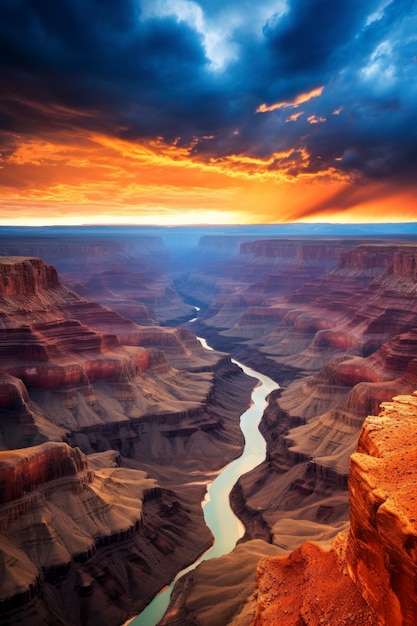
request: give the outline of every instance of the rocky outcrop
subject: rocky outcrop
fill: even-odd
[[[2,257],[0,269],[0,297],[9,296],[28,296],[37,293],[43,289],[54,289],[60,286],[57,273],[55,268],[46,264],[39,258],[6,257]]]
[[[349,481],[350,503],[350,531],[336,539],[331,550],[326,552],[315,544],[304,544],[289,556],[262,560],[258,566],[258,597],[254,626],[269,626],[278,623],[288,626],[306,623],[313,625],[350,623],[395,626],[413,626],[417,619],[416,584],[417,498],[415,494],[415,467],[417,456],[416,422],[417,418],[417,396],[397,396],[390,402],[383,403],[381,411],[377,417],[368,417],[363,426],[356,451],[351,458],[351,472]]]
[[[350,493],[351,527],[347,551],[347,562],[350,575],[368,603],[379,617],[382,623],[391,626],[411,626],[417,622],[417,575],[416,570],[417,520],[417,501],[415,479],[415,470],[417,459],[417,395],[411,396],[397,396],[390,402],[383,403],[381,412],[378,417],[368,417],[361,432],[357,452],[352,456],[349,486]]]
[[[252,626],[297,626],[301,624],[309,624],[310,626],[351,624],[357,626],[381,626],[378,616],[372,611],[353,582],[347,575],[342,560],[335,550],[327,552],[314,543],[305,543],[287,557],[279,557],[261,561],[257,567],[258,587],[258,594],[255,618]]]
[[[37,624],[48,623],[72,626],[97,623],[120,624],[130,615],[141,610],[149,599],[173,574],[180,564],[193,558],[210,543],[210,538],[204,527],[198,507],[163,489],[143,471],[117,467],[117,454],[106,454],[103,464],[95,454],[91,467],[85,454],[63,443],[48,443],[36,447],[0,453],[1,496],[0,511],[0,565],[3,573],[0,584],[0,624],[8,626],[19,623]],[[160,567],[161,559],[164,563],[164,573]]]

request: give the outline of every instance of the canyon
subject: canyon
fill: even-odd
[[[243,449],[238,417],[247,406],[254,382],[231,362],[229,354],[277,381],[281,389],[272,392],[260,427],[268,445],[266,460],[238,480],[231,494],[231,506],[245,525],[245,535],[231,554],[203,563],[176,583],[170,608],[160,624],[238,625],[367,623],[412,626],[416,618],[414,474],[413,463],[417,378],[417,244],[412,237],[356,232],[308,237],[306,233],[241,228],[238,232],[167,233],[162,229],[133,232],[33,233],[0,235],[0,429],[2,578],[0,624],[26,623],[117,624],[138,613],[161,587],[212,543],[200,507],[208,481]],[[205,336],[214,350],[204,350],[195,335]],[[334,585],[322,583],[329,571]]]

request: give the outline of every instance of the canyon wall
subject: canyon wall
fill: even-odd
[[[201,318],[201,330],[217,348],[228,349],[237,357],[276,379],[281,384],[281,392],[272,397],[261,427],[268,444],[267,461],[239,481],[232,494],[233,505],[246,524],[248,538],[263,538],[285,548],[294,549],[306,535],[306,523],[311,537],[323,539],[343,528],[348,518],[347,480],[349,473],[349,457],[356,449],[359,433],[365,416],[377,410],[380,403],[399,393],[411,393],[417,386],[415,352],[414,348],[417,323],[417,284],[413,265],[417,249],[415,243],[346,241],[342,244],[332,241],[308,242],[263,240],[241,244],[241,270],[226,271],[226,285],[231,295],[222,294]],[[256,282],[244,285],[240,279],[249,265],[257,268]],[[306,281],[306,270],[312,273]],[[248,282],[254,277],[249,271]]]
[[[160,588],[169,582],[177,570],[194,559],[212,543],[200,507],[210,474],[240,454],[244,442],[238,424],[240,413],[247,407],[253,383],[225,354],[204,349],[190,330],[155,326],[143,327],[109,309],[89,301],[60,284],[55,268],[38,258],[0,257],[0,560],[6,573],[0,589],[0,623],[9,625],[17,623],[44,624],[120,624],[131,615],[139,612]]]
[[[248,399],[251,384],[226,357],[225,351],[276,379],[282,388],[272,394],[261,427],[267,442],[267,460],[239,480],[232,494],[232,504],[247,529],[237,562],[231,556],[227,568],[242,564],[251,580],[244,593],[229,570],[221,570],[228,596],[222,605],[230,623],[251,624],[255,578],[248,572],[259,556],[294,550],[288,561],[279,561],[260,583],[259,624],[269,624],[266,609],[271,599],[266,590],[286,572],[298,590],[299,605],[281,604],[283,624],[296,624],[298,618],[311,623],[343,623],[353,615],[357,623],[411,624],[408,615],[415,615],[404,597],[411,595],[410,564],[403,552],[413,555],[413,528],[408,522],[398,531],[397,500],[403,507],[408,492],[394,498],[395,507],[379,501],[389,491],[372,491],[382,444],[362,433],[357,454],[352,457],[351,475],[357,491],[369,485],[373,495],[360,505],[351,502],[352,531],[348,542],[349,520],[348,480],[350,456],[355,453],[364,418],[394,396],[411,394],[417,387],[417,315],[416,244],[403,242],[272,240],[252,241],[234,240],[229,250],[224,239],[205,240],[196,269],[172,281],[163,276],[162,264],[142,282],[144,295],[152,274],[152,297],[178,289],[188,301],[204,306],[199,320],[185,329],[159,327],[153,312],[142,327],[120,314],[65,289],[39,259],[5,259],[0,300],[0,371],[1,449],[36,446],[47,440],[66,442],[92,456],[112,448],[120,454],[122,467],[147,471],[164,488],[173,489],[181,505],[196,507],[203,495],[207,475],[238,454],[243,442],[237,430],[238,416]],[[83,293],[106,292],[129,306],[147,306],[139,299],[135,281],[140,274],[139,261],[130,275],[124,258],[117,268],[108,268],[107,250],[83,284]],[[211,586],[196,573],[175,596],[176,605],[189,616],[193,603],[201,609],[212,595]],[[344,582],[337,586],[328,605],[314,580],[316,568],[335,573],[342,570]],[[379,607],[380,590],[373,594],[369,582],[374,561],[388,569],[377,580],[377,590],[388,584],[387,601]],[[176,306],[177,293],[172,307],[159,300],[165,320],[193,310]],[[340,535],[331,557],[305,541],[330,542]],[[206,564],[208,580],[215,581],[223,562]],[[193,333],[204,335],[219,352],[204,351]],[[25,264],[33,279],[20,279],[17,264]],[[310,584],[320,601],[302,600]],[[362,527],[359,520],[361,507],[373,518]],[[345,596],[356,598],[345,614]],[[304,572],[304,584],[297,583],[296,572]],[[76,271],[66,279],[78,281]],[[159,539],[150,531],[151,543]]]
[[[0,452],[0,559],[2,574],[0,582],[0,624],[23,623],[34,625],[49,623],[60,625],[121,624],[133,612],[138,612],[162,585],[158,565],[163,559],[166,578],[172,577],[179,563],[194,559],[195,552],[211,544],[209,533],[205,531],[198,508],[162,488],[143,471],[119,467],[120,457],[113,452],[96,455],[89,460],[80,450],[63,443],[46,443],[31,448]],[[180,525],[182,531],[179,537],[177,530]]]

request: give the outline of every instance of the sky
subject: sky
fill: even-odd
[[[0,224],[131,224],[234,223],[417,221],[417,0],[97,0],[0,0]]]

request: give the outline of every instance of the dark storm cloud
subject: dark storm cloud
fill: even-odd
[[[200,114],[197,109],[203,101],[219,98],[210,84],[203,80],[207,63],[200,35],[183,21],[178,21],[173,17],[140,21],[140,12],[132,1],[104,3],[99,0],[73,0],[60,3],[6,0],[1,9],[0,28],[4,113],[13,122],[13,116],[21,117],[23,125],[28,115],[34,127],[43,117],[35,103],[49,103],[85,112],[98,111],[100,115],[88,124],[126,126],[134,134],[154,136],[160,134],[174,135],[194,122],[198,130]],[[81,117],[80,124],[87,122]],[[44,121],[55,122],[50,118]]]
[[[290,3],[288,12],[281,18],[277,20],[273,17],[265,24],[264,31],[268,44],[272,51],[278,71],[285,76],[290,76],[294,74],[308,75],[315,74],[321,77],[328,71],[336,67],[340,61],[341,52],[346,48],[363,24],[370,10],[377,5],[377,2],[365,2],[358,0],[308,0],[294,0]]]
[[[382,178],[401,175],[404,180],[412,180],[416,165],[417,126],[416,121],[417,48],[415,37],[417,21],[415,1],[407,0],[384,2],[372,0],[300,0],[252,2],[171,0],[167,2],[80,0],[2,0],[0,11],[0,56],[2,83],[0,98],[0,124],[4,130],[37,134],[60,127],[97,130],[137,140],[159,136],[185,144],[195,137],[214,136],[195,145],[193,153],[197,158],[222,157],[238,152],[264,157],[285,150],[307,151],[311,158],[292,171],[316,172],[331,167],[358,177]],[[298,96],[323,86],[322,95],[298,105],[290,105]],[[282,102],[288,105],[263,113],[254,113],[259,106]],[[210,49],[209,38],[219,32],[219,42]],[[213,61],[213,50],[224,62]]]

